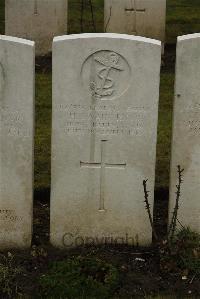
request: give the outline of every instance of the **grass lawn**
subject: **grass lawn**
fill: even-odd
[[[166,30],[167,38],[167,43],[172,44],[176,42],[176,37],[180,35],[188,34],[193,33],[200,32],[200,1],[198,0],[167,0],[167,26]]]
[[[0,34],[4,34],[5,30],[5,25],[4,27],[5,23],[4,21],[5,19],[4,6],[5,0],[0,0]]]

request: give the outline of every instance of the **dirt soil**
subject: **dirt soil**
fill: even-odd
[[[86,257],[91,256],[99,258],[116,266],[120,273],[121,279],[121,284],[117,293],[119,298],[143,298],[148,295],[167,294],[176,294],[177,298],[183,298],[187,296],[194,298],[200,298],[200,276],[189,275],[186,280],[182,279],[184,273],[178,272],[166,272],[161,269],[161,262],[159,258],[158,249],[154,246],[147,248],[120,246],[84,247],[66,251],[56,250],[49,245],[49,216],[50,212],[49,203],[49,192],[47,191],[42,194],[35,194],[34,217],[34,226],[33,249],[36,245],[39,251],[42,248],[47,254],[32,257],[30,253],[24,256],[21,251],[18,257],[28,270],[28,280],[24,280],[24,287],[29,288],[29,292],[35,289],[34,281],[39,275],[47,270],[47,266],[50,261],[56,261],[75,256],[79,256]],[[155,226],[159,236],[162,240],[166,234],[167,226],[168,190],[158,190],[155,194],[156,201],[154,215]]]

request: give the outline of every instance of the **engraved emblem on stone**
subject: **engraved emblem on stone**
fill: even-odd
[[[95,53],[87,58],[83,65],[81,73],[82,77],[83,84],[90,94],[93,99],[98,100],[110,100],[118,97],[122,95],[127,89],[129,85],[130,75],[130,68],[127,62],[124,57],[117,53],[110,51],[103,50]]]

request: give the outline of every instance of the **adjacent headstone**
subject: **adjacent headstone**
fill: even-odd
[[[104,19],[105,32],[111,32],[131,34],[136,35],[143,36],[160,40],[163,42],[165,41],[165,33],[166,11],[166,0],[104,0],[104,4],[105,8],[104,12],[105,20]]]
[[[181,193],[178,214],[178,220],[183,226],[187,226],[196,231],[200,232],[200,147],[200,54],[200,34],[193,34],[184,36],[178,38],[177,51],[176,81],[174,107],[173,128],[172,154],[171,169],[170,205],[169,216],[170,220],[174,209],[178,180],[177,165],[179,165],[184,169],[183,176],[183,181],[181,185]]]
[[[24,248],[30,246],[32,234],[32,215],[33,171],[34,121],[34,42],[6,36],[0,36],[0,249],[13,248]]]
[[[66,34],[67,30],[67,6],[68,0],[6,0],[5,5],[5,27],[6,35],[20,37],[32,40],[36,42],[36,55],[43,55],[47,54],[51,52],[52,46],[53,37],[56,36]]]
[[[55,38],[53,45],[53,125],[52,148],[52,179],[51,202],[51,243],[58,247],[76,246],[85,244],[116,243],[122,243],[146,245],[151,243],[152,233],[144,203],[143,180],[148,179],[148,187],[151,193],[150,197],[151,209],[153,208],[154,180],[157,132],[157,123],[159,88],[159,78],[161,55],[161,47],[160,42],[144,38],[115,34],[82,34]]]

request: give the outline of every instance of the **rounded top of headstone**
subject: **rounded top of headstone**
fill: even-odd
[[[126,34],[108,33],[85,33],[81,34],[76,34],[68,35],[58,36],[53,39],[53,42],[57,42],[62,41],[79,39],[94,38],[100,38],[119,39],[134,41],[137,41],[146,43],[161,46],[161,41],[144,37],[131,35]]]
[[[15,43],[28,45],[33,47],[35,44],[35,42],[33,41],[28,40],[20,38],[9,36],[4,35],[0,35],[0,40],[4,41],[11,42]]]
[[[179,36],[177,38],[178,43],[179,42],[192,39],[199,38],[200,38],[200,33],[193,33],[195,34],[191,34]]]

